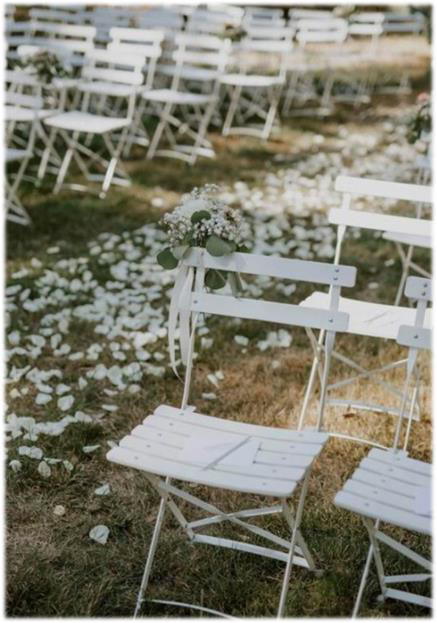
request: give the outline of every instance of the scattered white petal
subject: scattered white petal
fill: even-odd
[[[109,484],[105,484],[95,489],[94,493],[96,494],[94,495],[103,496],[108,495],[110,492],[110,486]]]
[[[83,446],[82,451],[88,454],[89,454],[95,451],[99,448],[100,448],[100,444],[95,445]]]
[[[62,516],[65,514],[66,510],[64,506],[60,505],[56,505],[53,510],[53,514],[57,516]]]
[[[51,469],[49,465],[44,461],[41,461],[38,466],[38,471],[42,477],[47,478],[49,478],[51,474]]]
[[[100,544],[105,545],[108,539],[109,534],[109,530],[107,526],[103,525],[98,525],[90,530],[89,534],[89,538],[95,541]]]
[[[58,399],[57,403],[58,407],[61,411],[66,411],[71,408],[74,402],[74,398],[71,394],[66,396],[62,396],[62,397]]]

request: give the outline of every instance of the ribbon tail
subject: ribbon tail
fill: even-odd
[[[170,303],[168,323],[168,345],[171,367],[176,376],[181,380],[177,371],[176,365],[175,346],[175,334],[179,312],[179,299],[188,275],[188,266],[184,265],[181,265],[177,274],[171,296]]]

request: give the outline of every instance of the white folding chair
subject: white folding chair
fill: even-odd
[[[27,136],[24,140],[24,146],[21,140],[19,146],[15,145],[12,132],[8,132],[6,128],[6,139],[5,162],[6,166],[5,185],[5,208],[7,220],[23,225],[29,225],[31,220],[26,210],[22,204],[18,196],[18,190],[29,162],[34,155],[34,148],[37,120],[36,115],[23,117],[18,106],[6,106],[4,111],[6,125],[11,124],[20,123],[20,126],[28,126],[27,131]],[[42,107],[42,98],[28,95],[26,100],[29,105],[32,97],[34,109]],[[13,174],[8,171],[8,164],[19,162],[18,168]]]
[[[257,39],[247,37],[235,45],[239,73],[226,73],[219,79],[229,94],[228,110],[224,122],[222,130],[222,135],[240,134],[252,136],[267,140],[272,132],[276,120],[279,101],[285,81],[287,57],[292,49],[292,40],[287,40],[287,36],[290,31],[286,28],[283,41],[277,36],[272,39],[267,38]],[[233,126],[234,118],[239,125]],[[268,37],[269,28],[264,35]]]
[[[286,564],[277,616],[283,616],[292,565],[296,564],[315,572],[315,563],[301,533],[300,528],[311,465],[322,449],[326,439],[326,434],[309,430],[301,432],[255,425],[208,416],[196,412],[195,407],[188,406],[196,324],[199,313],[258,320],[302,327],[326,329],[326,370],[329,366],[330,351],[337,332],[347,328],[348,316],[336,311],[336,302],[342,286],[353,286],[357,269],[350,267],[241,253],[219,258],[211,256],[203,249],[191,249],[187,257],[182,260],[172,295],[169,316],[169,344],[171,353],[174,347],[172,339],[178,315],[180,319],[181,351],[186,367],[184,391],[181,408],[161,405],[106,455],[110,461],[143,471],[147,480],[159,493],[161,501],[134,614],[140,613],[148,583],[166,508],[170,511],[192,543],[203,543],[242,551],[280,560]],[[331,287],[331,306],[323,312],[288,304],[207,293],[204,288],[205,270],[222,270],[323,284]],[[228,513],[177,486],[173,479],[248,494],[260,495],[278,499],[280,503]],[[204,532],[209,526],[227,521],[274,544],[276,549],[241,541],[220,538]],[[292,535],[284,539],[251,523],[246,519],[273,513],[283,513]],[[213,516],[190,522],[176,504],[177,497]],[[298,483],[302,483],[295,516],[287,502]],[[157,599],[161,603],[172,603],[217,614],[222,613],[199,606]]]
[[[385,199],[403,201],[411,203],[415,206],[415,219],[421,219],[424,208],[432,205],[432,188],[427,186],[369,179],[347,176],[337,176],[335,189],[343,194],[342,210],[347,210],[351,206],[352,198],[359,196],[368,196],[381,200]],[[430,273],[413,261],[413,255],[415,247],[428,249],[432,249],[432,241],[431,232],[428,224],[421,225],[418,221],[409,231],[404,229],[400,231],[396,230],[390,231],[388,223],[383,230],[383,238],[394,242],[398,251],[402,264],[402,273],[395,299],[394,305],[399,305],[407,278],[411,269],[423,276],[430,277]],[[364,214],[361,221],[363,228],[368,226],[372,229],[377,229],[375,215]],[[340,248],[346,229],[346,224],[338,229]],[[420,235],[416,231],[422,231],[425,235]],[[405,251],[403,245],[407,246]]]
[[[342,353],[333,350],[332,357],[351,369],[353,374],[327,386],[326,404],[337,407],[390,415],[398,418],[401,410],[398,405],[403,393],[394,384],[383,379],[384,374],[397,368],[404,367],[407,363],[405,359],[391,362],[375,369],[368,369]],[[350,314],[350,321],[347,333],[369,338],[377,338],[381,340],[396,340],[400,325],[411,324],[415,317],[415,309],[340,297],[338,308]],[[401,235],[411,234],[425,237],[429,229],[429,221],[418,219],[352,210],[347,208],[345,203],[341,209],[333,208],[329,214],[329,221],[338,227],[336,252],[334,262],[339,262],[344,234],[347,227],[361,227],[379,231],[389,231]],[[330,396],[336,390],[344,390],[365,380],[371,380],[388,395],[396,400],[396,405],[390,406],[384,399],[384,405],[364,401],[351,396]],[[299,429],[305,423],[308,413],[309,402],[314,390],[324,335],[320,332],[318,343],[312,331],[308,331],[315,353],[307,387],[299,420]],[[327,427],[331,435],[372,445],[382,448],[387,448],[373,438],[358,437],[357,435],[334,430],[323,421],[317,420],[317,426],[322,428]],[[300,304],[326,309],[328,302],[324,293],[314,292]],[[429,326],[431,321],[430,311],[427,312],[422,320],[424,326]],[[419,418],[419,405],[417,401],[412,405],[415,420]],[[414,192],[410,189],[411,196]]]
[[[176,11],[177,6],[156,8],[155,7],[136,13],[134,19],[136,28],[157,29],[165,34],[166,39],[172,41],[176,34],[180,33],[184,27],[184,19],[182,15]]]
[[[214,157],[215,153],[211,143],[205,136],[213,113],[218,101],[219,79],[223,73],[229,56],[230,40],[212,36],[183,33],[175,37],[176,48],[172,55],[172,64],[159,66],[160,73],[171,78],[170,87],[146,91],[141,95],[146,101],[154,105],[155,109],[154,113],[159,120],[150,143],[147,155],[148,159],[158,156],[173,157],[194,164],[198,156]],[[169,146],[157,149],[164,136]],[[178,140],[183,135],[188,142],[182,144]],[[175,113],[176,108],[179,112],[179,118]]]
[[[97,49],[88,53],[89,64],[82,69],[83,82],[77,87],[82,97],[81,109],[67,111],[43,121],[51,129],[49,140],[53,142],[57,133],[61,136],[68,148],[58,172],[54,192],[58,193],[64,184],[64,180],[73,159],[87,181],[100,183],[99,197],[103,199],[112,183],[128,187],[130,179],[119,163],[120,158],[134,114],[136,98],[144,81],[143,69],[145,62],[144,55]],[[99,151],[90,147],[89,136],[99,137],[102,144]],[[89,186],[75,183],[68,186],[75,190],[90,191]],[[93,173],[89,167],[96,164],[104,173]],[[115,110],[115,115],[110,115],[111,110]]]
[[[122,53],[132,53],[136,55],[143,55],[145,59],[145,64],[143,70],[145,76],[144,83],[144,90],[151,90],[153,87],[157,62],[161,55],[163,42],[165,36],[163,32],[155,29],[133,28],[122,28],[116,27],[110,29],[109,34],[111,41],[106,48],[116,54],[118,50]],[[146,100],[139,97],[135,107],[134,115],[123,153],[124,157],[128,157],[133,144],[137,144],[145,147],[149,145],[149,138],[143,124],[143,117],[146,107]]]
[[[417,393],[418,383],[417,360],[420,350],[431,350],[431,331],[422,327],[422,319],[431,296],[431,280],[415,277],[409,277],[406,284],[405,295],[417,301],[417,312],[414,324],[400,326],[397,338],[398,344],[408,347],[407,368],[401,409],[392,450],[373,449],[361,463],[336,496],[334,502],[337,506],[360,515],[369,534],[370,545],[352,615],[357,616],[365,588],[372,560],[374,560],[381,592],[380,602],[388,598],[431,608],[432,600],[426,596],[392,587],[393,585],[423,582],[431,578],[432,562],[384,532],[380,523],[398,527],[421,534],[431,536],[432,530],[431,504],[432,466],[425,462],[408,457],[407,451],[413,416],[414,399],[409,399],[411,381],[415,378],[413,393]],[[424,573],[413,573],[397,575],[386,575],[380,545],[387,546],[423,569]],[[406,419],[406,428],[402,444],[402,431]]]
[[[283,114],[289,114],[293,101],[302,104],[309,100],[319,101],[319,105],[316,109],[306,107],[305,114],[315,114],[324,115],[332,113],[332,90],[335,78],[331,64],[333,55],[341,55],[343,51],[343,45],[347,38],[348,28],[347,21],[341,18],[307,18],[301,19],[291,18],[289,23],[296,31],[295,37],[299,47],[299,53],[290,58],[288,69],[290,76],[284,98],[282,110]],[[323,91],[320,96],[317,90],[314,77],[323,75]],[[298,110],[299,115],[303,111]]]

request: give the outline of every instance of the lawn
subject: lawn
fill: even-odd
[[[415,97],[410,96],[399,106],[399,98],[375,98],[371,107],[355,110],[345,107],[328,119],[291,118],[284,122],[280,136],[268,142],[211,135],[217,154],[216,160],[200,160],[191,168],[180,162],[157,159],[147,163],[140,151],[127,165],[133,183],[129,189],[112,189],[105,201],[67,191],[53,197],[50,177],[38,191],[29,184],[25,189],[25,202],[34,223],[27,228],[9,224],[7,230],[7,459],[7,614],[18,617],[131,616],[158,507],[158,498],[142,475],[105,461],[106,451],[161,403],[179,405],[183,387],[169,367],[165,327],[172,273],[161,270],[154,259],[164,243],[159,221],[165,211],[177,205],[182,193],[206,183],[218,183],[222,198],[241,211],[250,224],[255,252],[332,262],[336,231],[327,223],[327,210],[341,202],[332,185],[339,172],[378,178],[412,179],[406,167],[416,153],[405,137],[405,121]],[[291,346],[275,346],[262,323],[207,318],[196,348],[198,353],[192,399],[200,413],[279,427],[295,426],[311,364],[310,348],[303,331],[291,330]],[[347,616],[351,612],[367,550],[367,532],[357,517],[334,506],[331,500],[368,450],[347,442],[331,439],[313,470],[302,530],[324,574],[320,578],[296,567],[293,571],[286,611],[289,616]],[[167,518],[152,575],[151,596],[198,603],[239,616],[273,616],[277,606],[283,565],[243,553],[195,547],[186,541],[172,518]],[[346,241],[341,263],[358,266],[358,283],[348,296],[392,303],[402,269],[394,246],[370,233],[356,231]],[[401,354],[396,344],[339,336],[337,345],[367,367],[374,367]],[[373,431],[381,441],[391,438],[394,424],[390,417],[330,409],[328,421],[350,431]],[[429,361],[423,360],[422,416],[411,436],[411,456],[431,460],[431,398]],[[428,616],[428,609],[397,602],[377,603],[378,585],[373,568],[360,613],[369,616]],[[190,490],[222,508],[250,507],[258,500],[197,486]],[[304,294],[259,279],[250,286],[279,300],[297,301]],[[424,554],[429,554],[429,540],[394,529],[389,532]],[[142,614],[147,616],[188,615],[188,611],[145,603]],[[101,523],[110,529],[105,546],[89,539],[90,530]],[[386,398],[372,383],[360,383],[354,395]],[[390,574],[406,573],[404,563],[395,555],[388,555]],[[285,526],[273,517],[264,521],[264,526],[286,537]],[[386,210],[409,215],[408,207],[385,201]],[[219,369],[224,375],[217,388],[207,377]],[[417,262],[428,268],[430,254],[418,253]],[[340,378],[345,370],[334,364],[333,378]],[[364,199],[359,205],[372,208]]]

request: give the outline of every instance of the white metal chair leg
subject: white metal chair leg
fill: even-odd
[[[290,550],[284,575],[280,599],[277,614],[277,618],[282,618],[284,611],[286,598],[288,591],[289,583],[293,562],[294,553],[296,545],[297,536],[302,516],[306,496],[308,485],[310,472],[308,471],[304,479],[297,509],[295,521],[290,544]]]
[[[359,610],[367,581],[368,576],[370,569],[370,565],[373,558],[373,547],[370,543],[367,556],[366,561],[361,579],[359,588],[352,613],[352,618],[357,618]],[[375,525],[375,529],[378,529],[379,525],[379,519]]]
[[[232,93],[231,100],[226,117],[224,123],[222,133],[226,137],[229,133],[235,113],[237,109],[242,89],[241,87],[236,87]]]
[[[163,495],[161,498],[159,509],[150,545],[139,591],[134,614],[134,618],[138,617],[144,599],[144,595],[146,591],[148,584],[159,537],[165,515],[167,495]],[[169,478],[165,482],[170,483]]]

